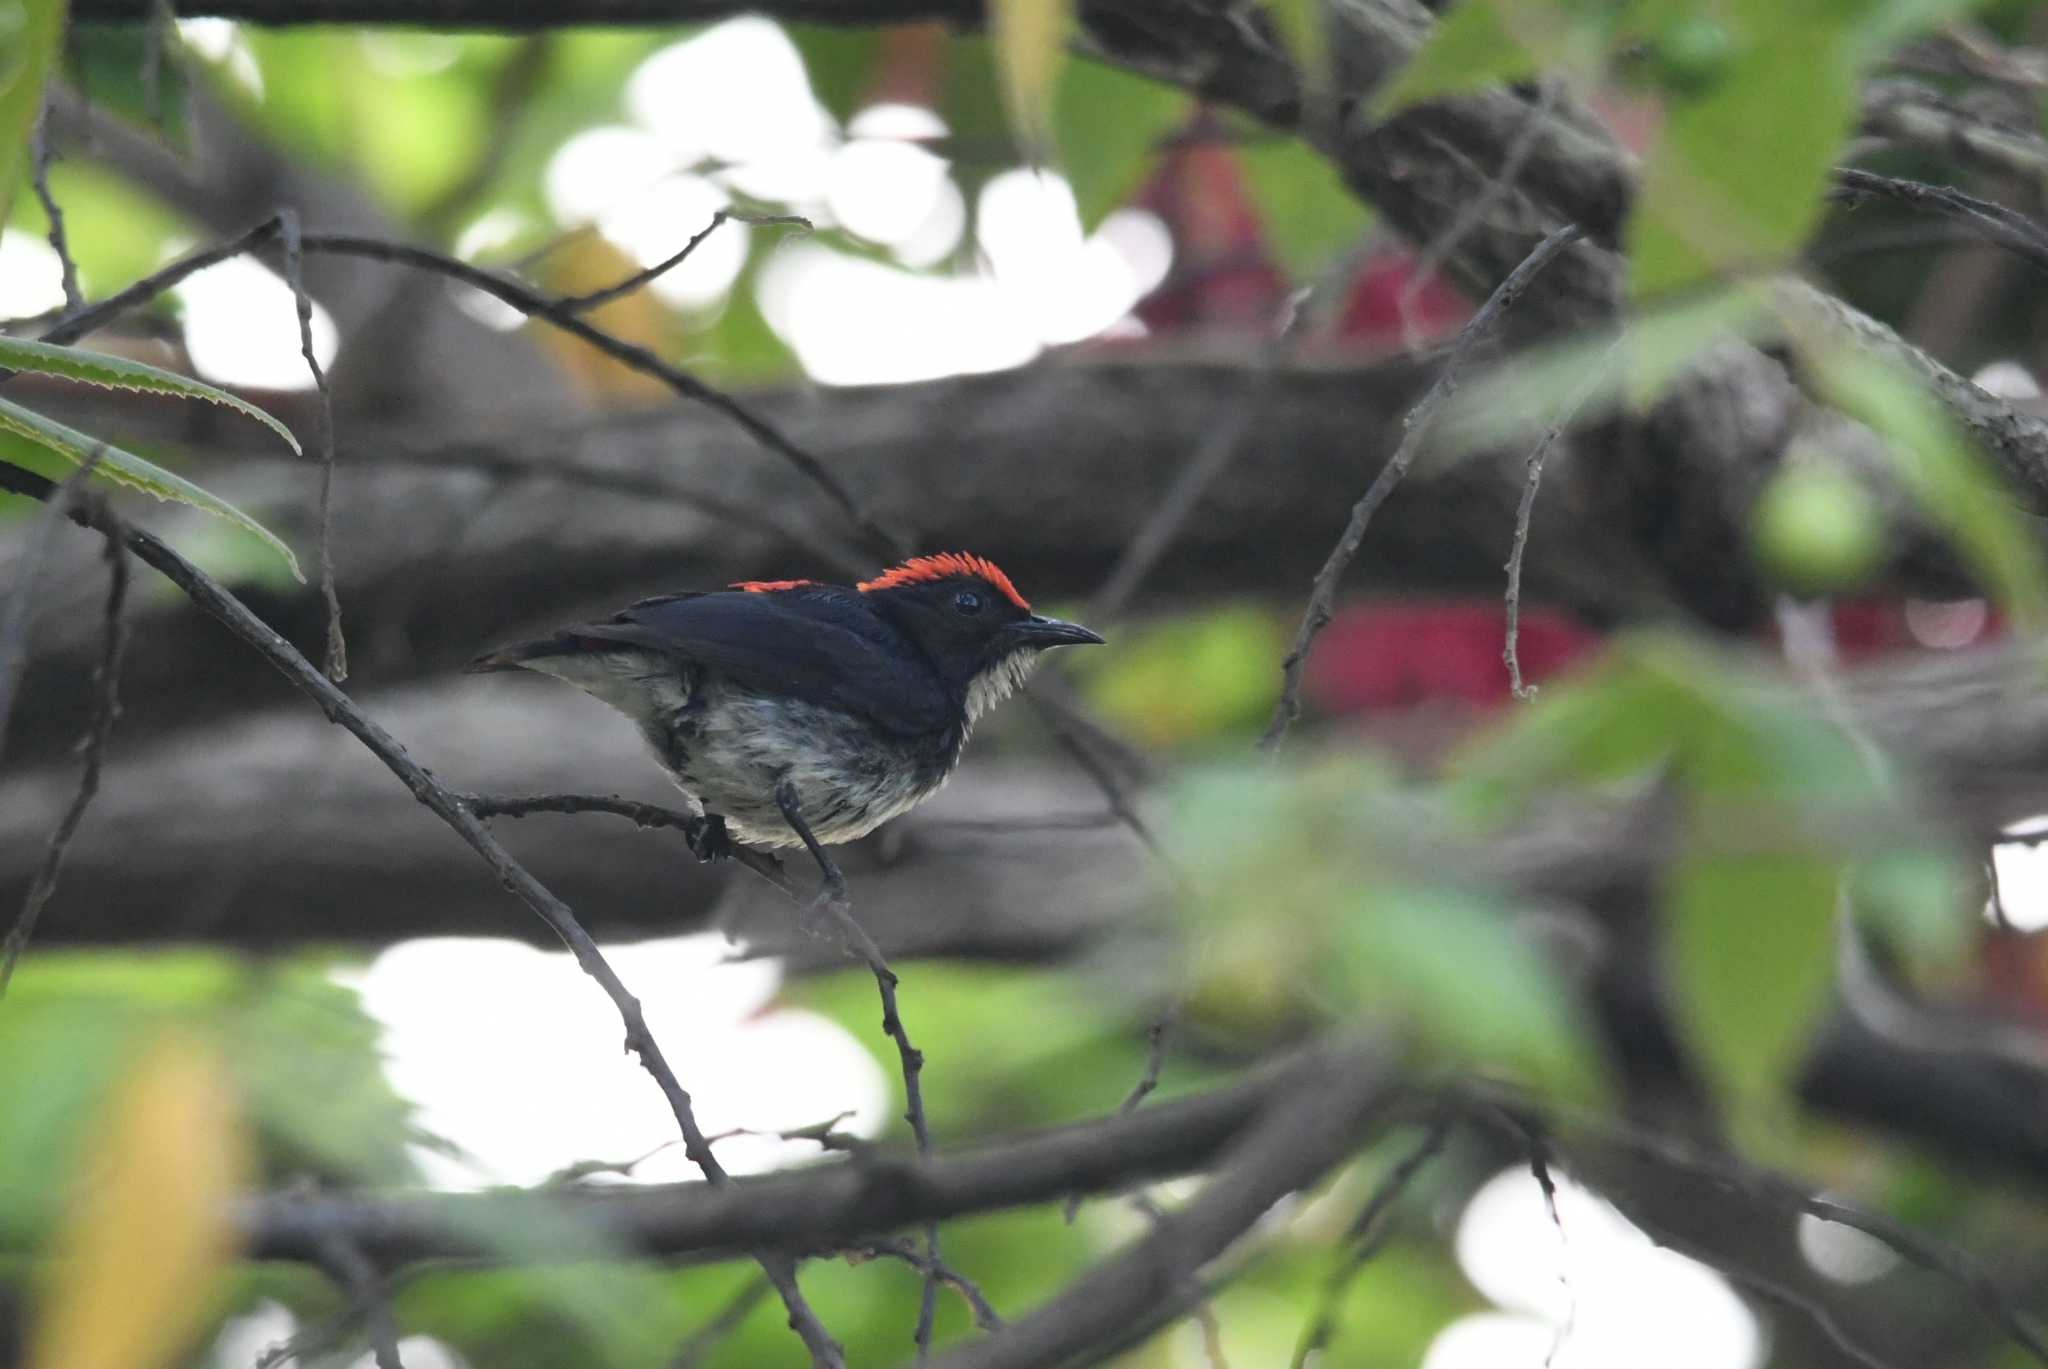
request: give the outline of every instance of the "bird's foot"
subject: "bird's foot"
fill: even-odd
[[[723,817],[715,814],[706,814],[685,835],[691,851],[700,862],[712,863],[733,858],[734,845]]]

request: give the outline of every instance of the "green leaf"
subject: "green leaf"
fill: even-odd
[[[1858,862],[1850,874],[1852,902],[1857,917],[1884,937],[1883,944],[1911,962],[1945,969],[1962,968],[1973,944],[1973,917],[1967,893],[1971,883],[1968,863],[1954,851],[1930,848],[1899,847]]]
[[[1038,155],[1050,151],[1052,137],[1051,112],[1054,93],[1065,61],[1067,41],[1072,19],[1071,0],[991,0],[990,12],[997,64],[1011,123],[1021,144]]]
[[[1397,1018],[1438,1054],[1466,1066],[1510,1071],[1537,1085],[1575,1095],[1598,1090],[1599,1073],[1576,995],[1560,973],[1518,930],[1506,902],[1466,882],[1440,812],[1400,795],[1393,775],[1370,756],[1346,755],[1298,770],[1242,765],[1195,773],[1177,786],[1166,834],[1193,890],[1202,959],[1188,994],[1191,1015],[1218,1018],[1237,1036],[1301,1025],[1305,1016]]]
[[[78,465],[97,456],[94,474],[165,500],[175,500],[232,522],[258,536],[286,560],[295,578],[304,581],[295,556],[284,542],[255,519],[202,488],[149,461],[95,439],[4,399],[0,399],[0,429],[19,435]]]
[[[65,0],[0,0],[0,221],[4,221],[27,168],[33,128],[41,109],[44,85],[59,49],[64,26]]]
[[[1843,43],[1841,19],[1822,6],[1786,5],[1780,0],[1739,0],[1725,16],[1734,31],[1735,54],[1718,76],[1695,94],[1670,98],[1660,142],[1648,161],[1626,234],[1632,297],[1639,299],[1686,287],[1724,270],[1751,268],[1787,258],[1801,246],[1824,212],[1824,183],[1857,118],[1859,70]]]
[[[1372,98],[1372,116],[1381,119],[1411,104],[1533,76],[1545,66],[1543,53],[1526,41],[1527,26],[1515,16],[1525,11],[1532,16],[1552,8],[1546,4],[1517,5],[1515,0],[1465,0],[1440,17],[1422,47],[1393,80]],[[1542,19],[1554,19],[1554,9]]]
[[[69,379],[105,388],[161,394],[200,400],[228,408],[261,422],[284,440],[295,453],[303,454],[299,442],[284,424],[259,407],[225,391],[200,381],[125,358],[18,338],[0,337],[0,367]]]
[[[1271,662],[1285,650],[1285,631],[1271,614],[1249,606],[1230,606],[1208,613],[1177,618],[1119,633],[1120,651],[1110,660],[1077,663],[1087,699],[1115,724],[1151,746],[1170,746],[1211,738],[1234,729],[1251,730],[1270,712],[1275,688]]]
[[[802,55],[813,93],[821,104],[842,123],[849,121],[874,94],[885,47],[879,29],[815,24],[787,24],[786,31]]]
[[[1050,115],[1059,169],[1072,188],[1084,231],[1092,231],[1109,212],[1129,201],[1154,163],[1162,143],[1186,118],[1190,98],[1162,82],[1126,73],[1100,62],[1080,60],[1068,63],[1052,97]]]
[[[1463,797],[1485,809],[1516,799],[1544,801],[1562,784],[1601,785],[1649,774],[1666,766],[1690,792],[1721,802],[1774,804],[1786,808],[1821,802],[1869,822],[1893,814],[1890,778],[1796,688],[1778,679],[1733,668],[1728,661],[1678,636],[1644,633],[1619,639],[1604,662],[1584,677],[1546,688],[1529,708],[1514,711],[1504,729],[1480,738],[1453,761],[1452,773],[1467,789]]]
[[[1373,218],[1368,207],[1348,189],[1333,164],[1294,138],[1248,143],[1233,150],[1259,214],[1263,239],[1298,284],[1308,282],[1330,266],[1338,254],[1362,239]]]
[[[1327,90],[1330,76],[1328,37],[1322,7],[1323,0],[1267,0],[1265,7],[1303,78],[1305,85],[1314,90]]]
[[[1557,419],[1569,397],[1583,397],[1578,416],[1587,420],[1621,407],[1646,408],[1706,349],[1730,340],[1763,341],[1778,330],[1777,317],[1760,287],[1740,286],[1710,292],[1653,309],[1628,324],[1532,349],[1460,386],[1443,413],[1431,450],[1454,458],[1492,450],[1507,442],[1532,440]]]
[[[1841,866],[1824,855],[1794,850],[1734,853],[1714,849],[1695,837],[1674,868],[1666,915],[1674,1006],[1688,1045],[1724,1100],[1738,1108],[1766,1104],[1791,1083],[1828,1003],[1833,976],[1833,925]]]
[[[1484,1067],[1506,1067],[1527,1075],[1532,1083],[1568,1094],[1584,1093],[1598,1076],[1587,1037],[1566,982],[1530,942],[1516,935],[1505,907],[1445,885],[1365,881],[1347,905],[1338,905],[1336,946],[1347,989],[1362,1003],[1406,1013],[1429,1043],[1458,1061]]]
[[[1988,0],[1875,0],[1865,6],[1867,13],[1856,22],[1851,31],[1851,40],[1858,46],[1864,65],[1891,57],[1900,46],[1910,39],[1933,28],[1987,7]]]
[[[2020,627],[2034,629],[2048,623],[2048,564],[2030,521],[2008,494],[2001,476],[1973,443],[1963,434],[1917,379],[1873,357],[1850,349],[1807,343],[1801,355],[1832,403],[1886,438],[1883,448],[1899,481],[1918,506],[1953,543],[1972,574]]]

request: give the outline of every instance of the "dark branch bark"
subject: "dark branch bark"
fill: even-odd
[[[1128,1114],[1005,1140],[966,1153],[937,1155],[928,1162],[874,1155],[765,1178],[628,1189],[606,1188],[515,1194],[312,1197],[283,1193],[245,1203],[239,1215],[247,1249],[254,1258],[317,1260],[323,1237],[339,1233],[380,1263],[454,1257],[509,1258],[522,1254],[516,1233],[566,1228],[592,1234],[625,1251],[678,1257],[728,1254],[754,1245],[827,1246],[928,1221],[1056,1200],[1071,1193],[1100,1193],[1209,1166],[1267,1106],[1298,1091],[1306,1077],[1323,1081],[1339,1059],[1356,1069],[1383,1069],[1372,1056],[1316,1054],[1284,1062],[1224,1088]],[[557,1250],[525,1250],[529,1258],[548,1258]]]
[[[343,428],[333,526],[339,591],[362,628],[350,646],[355,682],[369,689],[446,671],[492,643],[658,590],[711,587],[744,577],[848,578],[843,521],[803,481],[713,416],[683,408],[442,438],[351,424]],[[1081,598],[1100,583],[1242,385],[1242,367],[1230,362],[1111,359],[893,387],[777,390],[753,404],[835,468],[880,522],[915,528],[922,546],[966,545],[999,561],[1035,599]],[[1292,367],[1275,376],[1261,423],[1184,524],[1151,577],[1154,604],[1220,593],[1298,594],[1361,487],[1398,444],[1399,417],[1417,390],[1412,366]],[[1522,484],[1516,453],[1421,472],[1390,500],[1356,580],[1363,586],[1495,596]],[[1641,615],[1663,603],[1626,527],[1593,523],[1569,452],[1560,452],[1538,518],[1524,592],[1600,622]],[[129,667],[135,706],[123,724],[131,737],[245,706],[271,686],[259,664],[219,651],[219,636],[189,608],[173,603],[143,613]],[[75,681],[90,663],[92,605],[78,584],[91,550],[70,546],[50,566],[37,651],[16,707],[37,721],[9,746],[17,756],[54,750],[56,731],[82,723]],[[21,378],[18,398],[84,429],[177,440],[232,455],[246,435],[187,406],[108,401]],[[239,463],[201,478],[298,542],[310,537],[307,477],[296,468]],[[248,598],[288,638],[311,647],[325,630],[317,594],[257,587]],[[152,504],[136,510],[175,540],[195,518]],[[0,528],[0,577],[21,553],[19,528]],[[789,530],[780,534],[729,515],[727,507],[766,513]],[[278,403],[288,421],[312,415],[304,398]],[[714,510],[691,507],[699,491],[717,495]]]

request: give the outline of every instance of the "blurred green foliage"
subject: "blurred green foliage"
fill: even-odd
[[[1909,820],[1912,785],[1800,687],[1743,656],[1674,635],[1631,638],[1469,744],[1443,784],[1418,780],[1362,747],[1253,765],[1242,754],[1270,708],[1289,623],[1260,608],[1225,604],[1119,630],[1114,650],[1076,664],[1084,696],[1121,731],[1170,757],[1162,828],[1189,885],[1158,910],[1192,931],[1188,963],[1132,976],[1112,956],[1065,970],[921,963],[905,968],[902,1011],[927,1058],[928,1111],[941,1145],[1111,1111],[1147,1066],[1142,1030],[1170,997],[1185,995],[1185,1042],[1167,1058],[1163,1095],[1214,1084],[1262,1048],[1360,1020],[1407,1036],[1428,1067],[1511,1078],[1546,1096],[1600,1104],[1614,1084],[1580,987],[1547,953],[1540,926],[1473,856],[1511,821],[1666,790],[1678,814],[1680,852],[1656,908],[1685,1049],[1738,1116],[1774,1115],[1829,1003],[1841,913],[1861,918],[1912,971],[1956,963],[1972,938],[1968,860]],[[1970,7],[1955,3],[1461,0],[1380,102],[1382,109],[1542,74],[1580,84],[1621,77],[1658,102],[1665,120],[1625,244],[1633,291],[1661,297],[1608,334],[1570,339],[1467,385],[1440,430],[1454,456],[1486,451],[1553,422],[1564,397],[1592,386],[1591,413],[1645,406],[1706,349],[1733,338],[1791,343],[1839,404],[1882,436],[1897,481],[2019,623],[2038,623],[2047,579],[2034,533],[2000,494],[1998,474],[1910,380],[1831,352],[1765,292],[1724,278],[1792,258],[1812,231],[1863,73],[1886,48]],[[324,958],[36,951],[0,1007],[0,1277],[14,1283],[47,1233],[97,1103],[124,1060],[172,1023],[219,1039],[247,1095],[267,1180],[390,1186],[418,1182],[412,1146],[434,1144],[384,1077],[376,1028]],[[585,237],[551,218],[541,184],[549,161],[575,134],[632,119],[621,93],[641,62],[694,30],[577,31],[530,37],[238,28],[229,56],[172,63],[163,77],[165,137],[183,138],[182,79],[198,81],[296,160],[360,184],[400,230],[449,249],[486,220],[503,230],[478,254],[559,281]],[[666,1268],[592,1245],[542,1267],[421,1270],[397,1290],[400,1324],[447,1341],[477,1366],[658,1365],[756,1276],[741,1266]],[[947,34],[927,53],[869,30],[792,28],[819,102],[841,123],[880,99],[928,97],[947,130],[935,140],[970,216],[960,247],[928,268],[828,226],[821,242],[865,259],[943,275],[971,258],[979,189],[1029,158],[1001,104],[990,43]],[[1196,112],[1185,92],[1078,59],[1047,80],[1048,159],[1072,184],[1084,229],[1134,199]],[[1448,1183],[1434,1225],[1411,1219],[1345,1294],[1335,1363],[1415,1363],[1443,1324],[1476,1306],[1440,1230],[1462,1192]],[[1331,1268],[1336,1236],[1388,1162],[1377,1150],[1327,1186],[1326,1204],[1266,1244],[1216,1304],[1232,1363],[1284,1363]],[[946,1253],[1008,1314],[1028,1309],[1144,1226],[1123,1204],[1100,1201],[1070,1224],[1052,1207],[948,1223]],[[1228,127],[1266,251],[1298,282],[1315,278],[1371,221],[1326,161],[1291,138]],[[209,233],[127,182],[69,158],[51,176],[89,294],[107,294]],[[724,303],[654,320],[659,345],[717,380],[786,381],[797,369],[755,293],[779,234],[759,231]],[[858,1365],[906,1358],[918,1278],[896,1261],[807,1263],[804,1288]],[[1954,1170],[1798,1131],[1796,1160],[1934,1221],[1970,1205]],[[901,1090],[867,973],[850,970],[801,980],[782,994],[843,1024]],[[72,74],[130,118],[142,118],[134,32],[79,30]],[[250,1269],[232,1292],[237,1308],[276,1298],[309,1323],[340,1311],[333,1289],[303,1270]],[[718,1363],[789,1363],[795,1349],[773,1298],[755,1304]],[[0,69],[1,149],[22,148],[30,56]],[[1308,6],[1277,0],[1272,15],[1311,62],[1319,41]],[[570,1232],[481,1232],[518,1257],[560,1251]],[[1132,1353],[1130,1365],[1185,1365],[1183,1327]],[[0,0],[0,36],[53,12],[38,0]],[[14,233],[46,231],[35,197],[19,194],[6,220]],[[941,1339],[966,1333],[967,1313],[950,1294],[940,1302]]]

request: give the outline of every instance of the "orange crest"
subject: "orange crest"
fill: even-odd
[[[817,583],[811,580],[797,579],[795,580],[757,581],[735,582],[727,588],[752,593],[763,593],[783,591],[807,586]]]
[[[925,583],[958,576],[979,577],[1001,593],[1021,611],[1030,612],[1030,605],[1018,592],[1006,574],[992,562],[969,553],[941,553],[913,558],[887,570],[874,579],[860,583],[857,588],[864,592]]]

